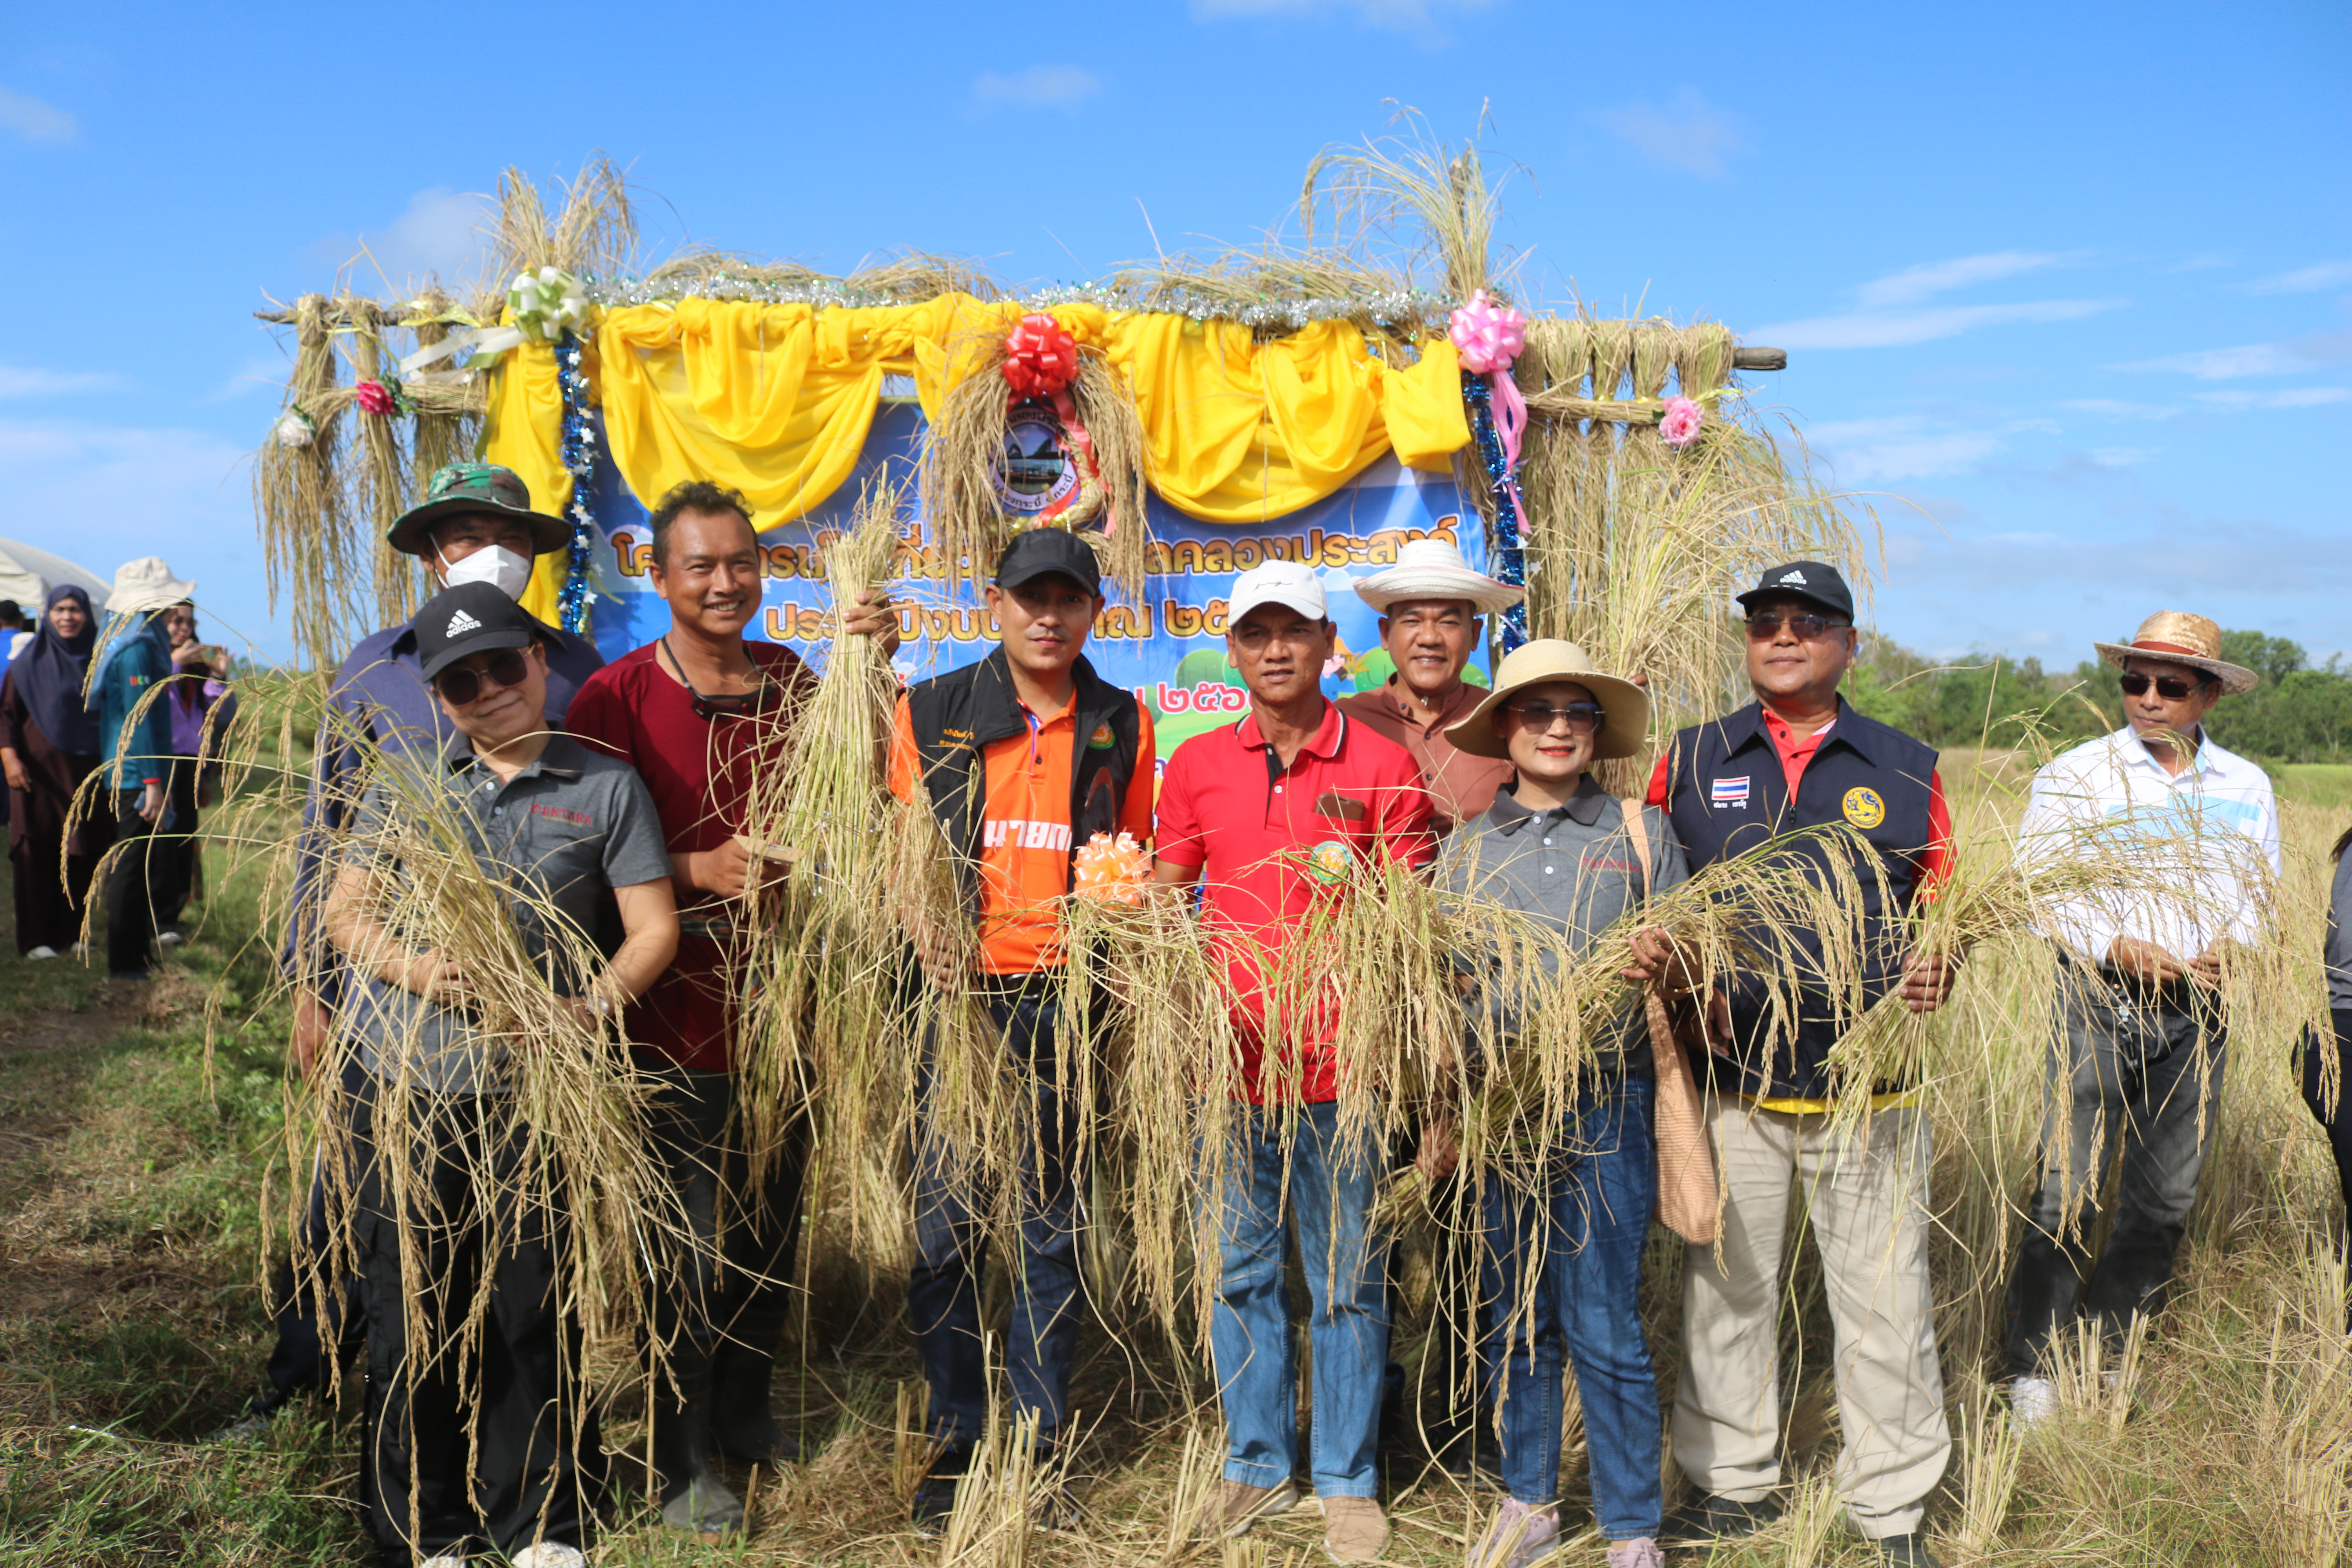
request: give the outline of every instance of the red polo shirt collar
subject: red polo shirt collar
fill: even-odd
[[[1310,753],[1321,760],[1329,761],[1335,757],[1343,741],[1347,725],[1346,716],[1337,705],[1327,700],[1322,720],[1316,731],[1300,749],[1301,754]],[[1236,726],[1236,737],[1240,744],[1249,749],[1265,749],[1271,745],[1259,729],[1254,707]]]

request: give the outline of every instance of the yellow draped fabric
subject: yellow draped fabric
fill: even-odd
[[[914,307],[834,308],[696,300],[610,310],[596,329],[593,383],[615,463],[633,493],[649,505],[681,479],[707,479],[743,492],[763,529],[800,517],[827,500],[852,472],[871,426],[884,374],[910,375],[926,415],[935,416],[946,392],[979,361],[970,350],[1013,325],[1023,307],[951,294]],[[1213,524],[1256,524],[1324,499],[1391,450],[1408,466],[1442,471],[1468,439],[1454,346],[1441,339],[1423,343],[1412,366],[1391,367],[1351,324],[1326,321],[1265,342],[1243,325],[1068,304],[1052,313],[1129,382],[1146,432],[1151,488],[1178,510]],[[571,484],[555,458],[562,410],[551,350],[535,344],[512,353],[493,376],[485,458],[518,469],[540,503],[559,513]],[[527,605],[550,616],[562,557],[544,557]]]

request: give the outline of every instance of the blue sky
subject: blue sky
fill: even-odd
[[[132,554],[164,553],[222,621],[273,646],[244,461],[270,423],[285,357],[249,311],[331,282],[362,245],[394,279],[472,269],[481,198],[509,163],[549,180],[603,149],[628,169],[654,246],[691,242],[842,268],[902,247],[969,254],[1013,281],[1089,279],[1154,249],[1248,242],[1287,217],[1312,154],[1385,130],[1401,104],[1457,141],[1485,121],[1491,163],[1513,166],[1503,235],[1536,301],[1722,319],[1748,340],[1789,347],[1790,369],[1759,378],[1758,402],[1796,419],[1838,483],[1871,494],[1885,540],[1874,614],[1883,631],[1929,652],[2003,649],[2066,663],[2158,607],[2192,608],[2328,651],[2352,651],[2352,531],[2343,468],[2352,397],[2352,6],[1577,5],[1508,0],[1215,0],[1120,5],[888,6],[405,5],[400,8],[60,5],[16,12],[0,43],[0,192],[15,238],[0,251],[0,531],[108,570]]]

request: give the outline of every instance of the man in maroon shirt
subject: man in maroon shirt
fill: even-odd
[[[742,1528],[743,1506],[710,1468],[712,1454],[769,1465],[793,1457],[769,1404],[773,1353],[789,1303],[783,1282],[796,1246],[806,1131],[797,1128],[754,1184],[734,1102],[736,1002],[743,991],[745,890],[759,876],[740,842],[753,772],[776,759],[812,675],[790,649],[742,637],[761,601],[761,552],[742,498],[706,480],[676,486],[652,512],[650,580],[672,611],[668,632],[596,672],[572,700],[567,728],[635,767],[651,792],[669,847],[682,935],[675,964],[625,1013],[641,1066],[663,1083],[650,1121],[697,1237],[697,1246],[664,1262],[653,1287],[654,1332],[668,1349],[667,1375],[653,1405],[653,1454],[667,1525],[709,1538]],[[869,593],[844,629],[898,646],[887,596]]]

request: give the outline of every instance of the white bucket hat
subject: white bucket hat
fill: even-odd
[[[1521,602],[1526,591],[1473,571],[1457,544],[1443,538],[1431,537],[1408,542],[1399,550],[1396,563],[1377,574],[1355,580],[1354,590],[1370,607],[1384,614],[1392,603],[1417,599],[1467,600],[1482,614],[1490,614]]]
[[[130,561],[117,569],[113,587],[103,607],[110,614],[125,615],[143,613],[188,601],[194,598],[196,584],[177,580],[163,558],[151,556]]]

